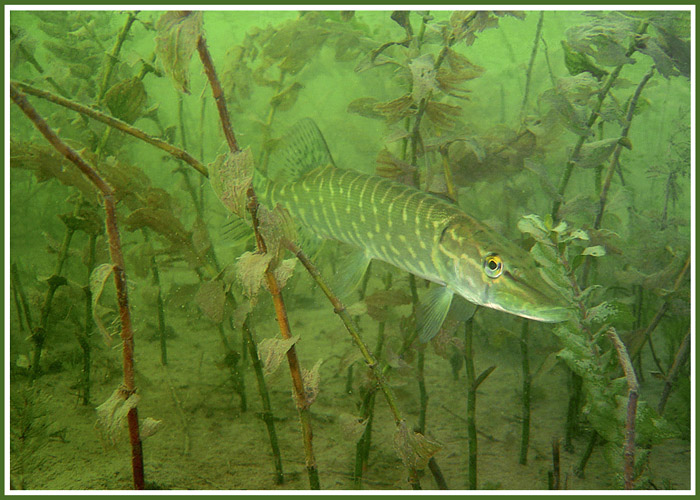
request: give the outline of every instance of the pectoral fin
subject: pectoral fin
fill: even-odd
[[[337,268],[337,277],[334,281],[334,290],[338,297],[343,298],[348,295],[360,285],[372,259],[362,251],[353,251],[339,262]]]
[[[424,343],[429,341],[437,334],[443,323],[449,311],[453,296],[453,292],[446,287],[441,286],[431,288],[423,295],[417,311],[417,326],[420,341]]]

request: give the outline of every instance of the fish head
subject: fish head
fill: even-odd
[[[572,318],[573,310],[571,303],[560,291],[547,280],[540,267],[528,252],[504,238],[484,224],[470,218],[454,222],[446,228],[441,237],[439,248],[443,256],[447,258],[447,271],[446,284],[457,293],[473,303],[542,322],[561,322]]]

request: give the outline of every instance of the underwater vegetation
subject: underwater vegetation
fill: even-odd
[[[10,489],[595,489],[689,489],[691,456],[690,11],[285,11],[117,11],[10,11],[10,213],[9,408]]]

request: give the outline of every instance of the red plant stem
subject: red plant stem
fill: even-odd
[[[215,71],[212,59],[207,47],[206,40],[202,35],[198,40],[197,49],[199,54],[212,89],[212,93],[216,103],[224,133],[231,152],[239,151],[239,147],[235,138],[228,113],[224,96],[218,77]]]
[[[31,121],[39,131],[56,150],[77,166],[80,170],[102,193],[104,200],[106,216],[106,228],[108,235],[110,256],[114,267],[114,275],[122,329],[121,336],[123,343],[123,363],[125,398],[136,392],[134,373],[133,353],[134,349],[133,332],[128,301],[125,269],[119,234],[117,225],[113,190],[91,166],[76,152],[64,143],[15,86],[11,83],[10,90],[12,99]],[[140,437],[137,411],[135,406],[129,412],[127,416],[132,453],[132,469],[135,489],[144,489],[143,457]]]
[[[626,348],[613,327],[609,327],[607,333],[617,352],[619,362],[622,367],[625,374],[628,386],[628,399],[626,429],[626,436],[624,448],[624,475],[625,489],[633,489],[634,485],[635,436],[635,425],[638,396],[638,382],[630,359]]]
[[[310,488],[316,490],[320,489],[320,485],[316,460],[313,452],[311,419],[309,411],[310,404],[306,397],[301,370],[295,347],[293,344],[287,352],[287,358],[291,374],[295,399],[300,419],[304,446],[307,471],[310,483]],[[200,36],[197,45],[197,49],[211,87],[216,102],[223,131],[231,153],[240,152],[230,120],[223,92],[204,37]],[[265,272],[265,277],[274,305],[278,324],[282,338],[288,339],[292,337],[291,330],[279,283],[272,271],[268,268]],[[267,253],[267,247],[259,229],[257,214],[259,205],[252,185],[247,191],[248,211],[250,212],[258,250],[263,253]]]
[[[191,166],[201,174],[208,178],[208,172],[206,166],[190,155],[185,151],[174,146],[158,138],[149,135],[139,129],[113,117],[91,108],[49,92],[35,88],[27,84],[12,80],[11,84],[25,93],[37,97],[47,100],[53,103],[79,113],[123,132],[154,146],[183,161]]]

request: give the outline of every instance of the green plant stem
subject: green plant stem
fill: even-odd
[[[551,479],[550,489],[557,490],[561,489],[560,468],[560,443],[558,438],[552,439],[552,469],[550,477]]]
[[[521,442],[519,461],[520,465],[526,465],[529,445],[530,421],[530,399],[531,377],[529,368],[528,347],[529,321],[526,319],[522,319],[521,336],[520,342],[521,348],[523,385],[522,390],[522,419]]]
[[[537,24],[535,37],[526,74],[525,88],[520,113],[520,120],[522,122],[526,114],[532,73],[541,35],[544,16],[544,11],[541,11],[539,17],[538,23]]]
[[[34,328],[31,313],[25,293],[20,281],[18,267],[15,261],[11,266],[11,279],[13,287],[19,295],[21,307],[21,312],[24,316],[29,331],[32,332]]]
[[[657,407],[658,415],[663,415],[667,401],[681,368],[686,362],[688,358],[690,349],[690,329],[682,341],[678,349],[671,367],[665,381],[664,388]]]
[[[586,136],[580,135],[574,147],[564,170],[558,191],[559,197],[554,201],[552,209],[552,219],[557,220],[558,216],[558,212],[574,167],[576,162],[573,159],[578,157],[582,147],[586,140]],[[624,65],[619,65],[609,74],[602,89],[598,94],[598,98],[590,114],[586,124],[586,128],[591,129],[599,117],[603,103],[613,85],[620,73]],[[633,40],[630,45],[625,55],[629,58],[636,50],[636,40]],[[642,35],[646,32],[648,25],[648,21],[643,21],[637,31],[637,35]]]
[[[10,83],[24,93],[47,100],[53,103],[72,110],[123,132],[154,146],[187,163],[198,171],[202,176],[208,177],[208,170],[204,165],[186,152],[158,138],[152,136],[124,122],[99,111],[64,98],[52,93],[35,88],[25,83],[14,81]]]
[[[584,478],[585,467],[591,455],[597,440],[597,433],[595,430],[591,430],[591,435],[586,448],[581,458],[575,467],[574,472],[578,478]]]
[[[566,451],[573,452],[574,448],[573,443],[573,437],[577,434],[579,426],[578,418],[581,399],[583,379],[572,371],[568,369],[569,375],[569,398],[567,412],[567,417],[565,427],[565,434],[564,447]]]
[[[107,60],[105,70],[100,85],[97,101],[101,102],[108,88],[114,68],[119,59],[119,55],[122,46],[134,21],[136,20],[136,12],[129,12],[126,20],[117,38],[110,54],[107,54]]]
[[[477,455],[478,449],[476,425],[476,402],[475,371],[472,346],[473,330],[473,317],[465,322],[465,349],[464,353],[466,374],[467,378],[466,384],[467,390],[467,408],[466,412],[468,445],[468,488],[473,490],[477,489]]]
[[[296,244],[288,240],[284,240],[284,244],[297,258],[307,270],[311,276],[330,301],[334,308],[334,312],[338,315],[358,348],[362,354],[365,361],[384,394],[395,422],[398,426],[403,420],[403,419],[396,403],[393,392],[386,382],[380,369],[378,362],[362,339],[358,329],[353,320],[340,300],[330,288],[316,267]]]
[[[39,131],[56,150],[76,165],[83,174],[99,189],[103,196],[106,216],[106,228],[108,236],[110,258],[114,266],[114,275],[121,326],[123,365],[124,379],[124,399],[136,392],[134,369],[134,346],[133,331],[128,301],[127,285],[124,261],[117,224],[116,209],[113,190],[91,166],[76,152],[65,144],[48,125],[17,87],[11,84],[10,88],[12,101],[18,105]],[[140,438],[137,408],[133,407],[129,410],[127,417],[132,455],[132,471],[135,489],[145,489],[142,447]]]
[[[609,162],[605,177],[600,194],[599,203],[594,224],[594,229],[600,229],[610,186],[622,149],[622,144],[618,143],[615,148]],[[628,136],[637,103],[642,91],[646,84],[653,75],[655,69],[652,67],[644,76],[638,85],[633,96],[630,101],[626,117],[626,124],[621,133],[621,138],[627,138]],[[588,276],[591,264],[591,257],[587,256],[584,263],[581,280],[581,284],[585,287],[588,281]]]
[[[56,291],[66,281],[59,279],[64,264],[67,257],[71,240],[75,231],[67,226],[66,231],[57,257],[57,261],[52,275],[48,281],[48,288],[46,292],[42,304],[38,328],[31,333],[31,338],[34,348],[31,366],[31,376],[32,380],[36,379],[40,373],[40,365],[41,353],[46,339],[48,328],[48,319],[50,314],[52,302]]]
[[[85,323],[82,335],[77,335],[79,344],[83,352],[82,387],[83,388],[82,399],[82,403],[86,406],[90,404],[91,365],[91,348],[90,339],[92,335],[92,327],[93,323],[92,310],[92,294],[90,290],[89,281],[90,276],[94,267],[97,235],[90,233],[88,245],[88,259],[86,265],[86,273],[87,283],[84,289],[86,299],[85,308]]]
[[[266,425],[270,442],[275,470],[275,484],[284,484],[284,476],[280,451],[274,423],[274,418],[268,390],[264,377],[262,365],[258,356],[257,345],[253,337],[247,317],[242,326],[242,332],[244,340],[248,348],[250,356],[256,377],[263,410],[260,415]]]

